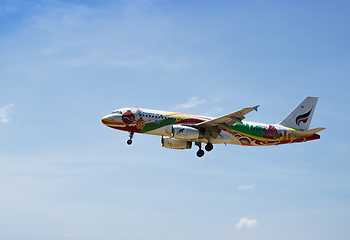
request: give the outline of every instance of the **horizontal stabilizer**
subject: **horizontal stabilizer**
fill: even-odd
[[[292,133],[293,137],[298,138],[300,138],[310,136],[327,128],[314,128],[316,129],[306,130],[307,131],[294,132]]]

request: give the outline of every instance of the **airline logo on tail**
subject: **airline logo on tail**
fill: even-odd
[[[299,127],[300,125],[301,122],[306,123],[308,120],[310,113],[311,115],[312,110],[312,108],[310,111],[304,114],[300,115],[296,118],[296,123]]]

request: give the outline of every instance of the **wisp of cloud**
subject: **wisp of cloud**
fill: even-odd
[[[241,190],[244,189],[252,189],[255,187],[252,185],[248,186],[240,186],[237,188]]]
[[[69,234],[64,234],[61,236],[65,237],[69,237],[74,235],[74,233],[67,233]]]
[[[243,217],[239,220],[241,221],[234,227],[239,230],[240,229],[244,227],[251,228],[257,225],[257,219],[249,219],[245,217]]]
[[[179,109],[186,108],[195,107],[200,104],[206,103],[208,101],[204,99],[202,100],[198,100],[197,97],[194,97],[190,99],[185,103],[176,105],[176,107],[174,108]]]
[[[11,107],[15,105],[14,104],[10,104],[10,105],[5,106],[0,109],[0,122],[1,122],[5,123],[9,121],[9,117],[8,117],[10,110]]]

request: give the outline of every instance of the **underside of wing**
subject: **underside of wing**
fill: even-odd
[[[213,137],[215,138],[219,135],[222,130],[227,129],[235,123],[240,122],[246,117],[243,116],[254,110],[258,111],[257,110],[258,106],[246,108],[240,110],[208,121],[200,123],[195,125],[196,128],[201,129],[208,133]]]

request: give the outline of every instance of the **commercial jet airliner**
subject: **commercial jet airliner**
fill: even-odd
[[[205,154],[200,144],[205,143],[205,150],[209,152],[213,149],[213,144],[231,144],[247,146],[257,146],[276,145],[300,142],[304,142],[312,140],[320,139],[320,135],[316,133],[326,128],[316,128],[309,130],[309,126],[315,109],[318,98],[309,96],[304,99],[287,117],[277,124],[267,124],[244,121],[245,115],[254,110],[257,111],[259,105],[254,107],[248,107],[217,118],[189,114],[161,111],[139,108],[121,108],[102,118],[102,123],[109,127],[119,130],[130,132],[127,142],[130,145],[135,132],[161,136],[162,147],[174,149],[191,149],[193,141],[198,148],[197,156],[201,157]]]

